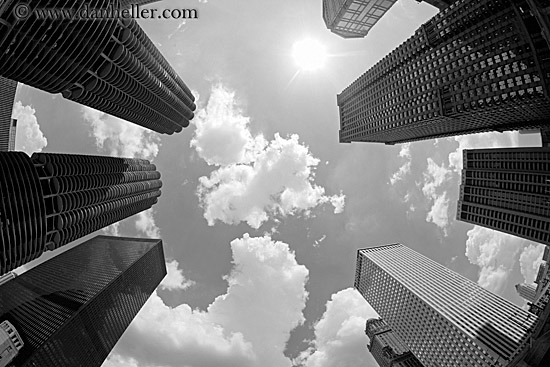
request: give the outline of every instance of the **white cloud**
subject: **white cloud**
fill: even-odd
[[[35,109],[30,106],[23,106],[21,102],[17,101],[14,105],[12,113],[12,118],[17,119],[16,135],[15,144],[15,150],[22,151],[30,155],[35,152],[40,152],[43,148],[47,146],[47,140],[40,129],[35,113]]]
[[[89,122],[92,128],[92,134],[96,140],[96,145],[99,150],[106,151],[112,156],[123,157],[140,158],[152,160],[158,155],[160,142],[160,138],[158,134],[148,129],[96,110],[89,107],[83,106],[82,109],[85,120]]]
[[[245,235],[231,242],[234,266],[230,275],[226,277],[229,286],[226,294],[217,297],[206,311],[193,310],[186,303],[174,308],[169,307],[154,293],[116,346],[112,358],[113,364],[104,366],[116,367],[115,362],[128,360],[137,367],[152,366],[172,367],[189,366],[198,367],[205,366],[251,367],[255,366],[276,367],[291,367],[291,362],[283,353],[291,330],[304,321],[303,310],[307,297],[305,286],[308,276],[307,268],[297,263],[294,254],[285,243],[272,241],[268,236],[254,238]]]
[[[395,185],[399,181],[403,180],[406,175],[410,173],[411,169],[411,162],[412,158],[410,150],[410,143],[405,143],[401,145],[401,149],[399,153],[400,157],[405,159],[405,161],[401,167],[394,173],[390,179],[390,184]]]
[[[518,147],[519,136],[518,132],[512,132],[508,131],[503,133],[497,132],[489,132],[476,134],[462,135],[456,136],[448,139],[453,139],[459,143],[457,150],[449,154],[449,168],[459,171],[463,168],[463,156],[462,149],[472,149],[493,148]]]
[[[471,263],[480,266],[480,271],[478,283],[485,288],[497,294],[501,294],[508,284],[510,274],[515,265],[520,262],[522,273],[526,281],[532,282],[538,269],[538,262],[540,261],[544,247],[543,245],[535,245],[528,241],[502,232],[496,231],[480,226],[474,226],[474,228],[467,232],[468,238],[466,245],[466,255]]]
[[[430,157],[427,160],[428,165],[427,170],[423,175],[424,179],[422,190],[425,197],[432,202],[431,208],[427,215],[426,220],[428,222],[432,222],[442,229],[444,230],[445,235],[447,235],[446,229],[449,223],[449,199],[447,196],[447,192],[443,190],[443,186],[451,179],[453,172],[446,168],[444,164],[440,166],[435,163]]]
[[[206,109],[201,109],[197,114],[197,128],[191,144],[207,163],[220,166],[208,176],[199,178],[198,195],[209,225],[213,225],[218,220],[228,224],[237,224],[244,221],[254,228],[258,228],[266,221],[277,215],[284,216],[303,213],[308,216],[309,210],[321,204],[330,203],[334,206],[334,213],[339,214],[344,210],[345,194],[326,196],[324,188],[314,183],[314,170],[319,163],[319,159],[313,157],[306,146],[300,143],[298,135],[292,135],[286,139],[275,133],[274,139],[268,142],[260,135],[253,137],[248,129],[249,119],[243,116],[236,106],[234,94],[218,86],[213,89]]]
[[[136,215],[136,220],[135,225],[137,230],[140,231],[150,238],[160,238],[160,229],[156,226],[155,221],[153,214],[153,208],[149,209],[141,212]]]
[[[378,318],[377,314],[356,290],[349,288],[332,295],[331,300],[327,301],[326,311],[314,327],[315,337],[314,346],[301,354],[296,362],[306,367],[346,367],[369,366],[373,367],[378,366],[367,349],[368,339],[364,332],[366,320],[370,318]]]
[[[102,230],[104,234],[112,236],[119,236],[119,230],[120,222],[116,222],[102,229]]]
[[[166,263],[167,271],[167,275],[160,284],[161,289],[174,290],[184,290],[196,284],[194,281],[186,279],[181,269],[178,269],[179,263],[175,260]]]

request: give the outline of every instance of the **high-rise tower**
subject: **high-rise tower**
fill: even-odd
[[[17,85],[17,82],[4,78],[0,76],[0,151],[10,151],[15,149],[16,124],[16,120],[12,119],[12,112]]]
[[[63,253],[31,269],[12,280],[0,286],[0,322],[8,321],[23,343],[13,361],[14,366],[29,367],[34,366],[99,367],[138,312],[166,274],[165,262],[161,240],[125,238],[98,236]]]
[[[369,319],[366,323],[366,327],[365,332],[369,338],[370,342],[368,346],[370,352],[380,367],[423,367],[422,363],[413,355],[409,348],[397,334],[393,332],[389,325],[383,319]]]
[[[417,358],[427,367],[504,367],[524,350],[529,341],[533,327],[537,320],[536,316],[514,305],[445,267],[425,257],[401,244],[394,244],[358,250],[355,283],[355,287],[376,311],[403,340]]]
[[[537,7],[535,1],[487,0],[458,0],[423,25],[406,41],[362,75],[336,97],[340,113],[340,142],[382,142],[388,144],[487,131],[501,131],[545,126],[550,116],[550,50],[536,17],[530,6]]]
[[[50,0],[35,0],[26,4],[29,16],[16,18],[15,6],[22,6],[18,1],[8,0],[0,8],[0,65],[3,65],[0,75],[51,93],[61,93],[66,98],[140,125],[160,133],[172,134],[187,126],[194,115],[194,98],[191,92],[136,22],[132,19],[80,19],[76,21],[48,18],[43,8],[54,6]],[[86,3],[90,9],[120,9],[120,0],[91,0]],[[77,0],[67,0],[62,8],[76,10],[83,4]]]
[[[52,250],[118,221],[147,209],[157,202],[162,184],[156,167],[146,160],[64,154],[36,153],[30,158],[25,154],[20,152],[0,152],[0,172],[5,173],[0,176],[0,255],[0,275],[38,257],[46,250]]]
[[[463,150],[463,163],[462,180],[457,208],[457,219],[463,221],[508,233],[516,236],[550,245],[550,148],[532,147],[528,148],[508,148]]]
[[[520,284],[517,284],[515,287],[518,294],[523,298],[529,302],[533,303],[534,302],[536,298],[537,288],[537,284],[533,283],[524,283]]]

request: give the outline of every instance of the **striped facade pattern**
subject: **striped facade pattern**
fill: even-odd
[[[506,366],[526,347],[533,327],[537,321],[537,317],[488,291],[471,281],[401,244],[389,245],[358,250],[355,283],[355,287],[376,311],[406,343],[417,358],[427,367],[473,367]]]
[[[71,367],[79,366],[99,367],[138,312],[166,274],[162,240],[139,239],[103,236],[98,236],[67,251],[31,269],[0,287],[0,319],[10,321],[23,340],[23,347],[13,361],[14,366],[29,367],[48,366]]]
[[[499,131],[541,127],[547,123],[550,113],[550,49],[542,35],[542,31],[527,1],[495,0],[458,0],[436,15],[417,30],[414,35],[372,67],[337,96],[340,115],[340,142],[380,142],[392,144],[432,138],[488,131]],[[535,2],[528,2],[535,7]]]
[[[16,20],[12,11],[17,1],[7,0],[0,18],[0,65],[7,65],[0,72],[3,76],[52,93],[61,93],[66,98],[163,134],[179,133],[194,116],[195,105],[192,93],[143,31],[133,19],[94,19],[71,22],[60,20],[37,20],[35,14],[23,21]],[[77,9],[84,3],[80,0],[36,0],[30,4],[32,12],[38,7],[60,7]],[[116,9],[120,7],[120,0],[92,0],[87,2],[90,9]]]
[[[154,3],[159,1],[161,0],[121,0],[121,2],[120,6],[123,8],[129,8],[133,5],[135,6],[140,5],[138,6]]]
[[[30,159],[26,154],[18,152],[0,153],[0,164],[3,171],[11,174],[0,177],[0,192],[3,198],[0,208],[1,235],[0,258],[0,275],[38,257],[46,250],[52,250],[118,221],[148,209],[157,202],[162,184],[160,180],[160,174],[148,160],[78,155],[43,153],[35,153]]]
[[[545,244],[550,246],[550,147],[533,147],[529,148],[508,148],[463,150],[463,163],[462,180],[457,208],[457,219],[466,222],[486,227]]]
[[[12,118],[12,112],[17,85],[17,82],[0,76],[0,151],[11,151],[15,149],[15,130],[14,121]]]

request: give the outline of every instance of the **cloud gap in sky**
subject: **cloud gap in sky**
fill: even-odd
[[[23,106],[22,102],[17,101],[14,105],[12,112],[12,118],[17,119],[15,146],[15,150],[24,152],[31,156],[35,152],[41,152],[47,145],[47,140],[40,129],[35,113],[35,109],[30,106]]]
[[[194,310],[185,303],[173,308],[166,305],[156,293],[152,295],[125,333],[125,337],[117,345],[103,367],[114,367],[126,364],[137,367],[151,366],[176,367],[182,366],[291,367],[291,361],[283,353],[292,329],[304,322],[303,310],[308,296],[305,286],[308,278],[308,268],[297,263],[294,253],[285,242],[274,241],[268,236],[252,238],[245,234],[242,238],[233,240],[231,244],[234,267],[227,277],[228,288],[225,294],[218,296],[205,311]],[[168,274],[178,279],[177,264],[172,264]],[[166,280],[162,282],[165,287],[173,282]],[[183,284],[185,278],[179,278],[179,284]]]
[[[253,136],[249,129],[250,119],[244,116],[237,103],[235,93],[220,85],[213,87],[207,106],[198,110],[194,123],[196,127],[191,146],[195,148],[199,156],[209,164],[218,167],[208,176],[200,177],[197,192],[204,211],[204,216],[209,225],[214,225],[217,220],[229,224],[237,224],[244,221],[257,230],[265,222],[278,216],[285,217],[289,215],[310,214],[311,209],[325,203],[333,204],[335,214],[343,212],[345,204],[345,194],[327,196],[323,187],[315,184],[315,169],[319,163],[319,159],[313,157],[308,147],[299,142],[298,134],[282,138],[277,132],[271,141],[267,141],[261,134]]]

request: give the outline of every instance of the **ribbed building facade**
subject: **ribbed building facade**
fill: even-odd
[[[521,284],[517,284],[515,287],[518,294],[524,299],[529,302],[534,302],[536,298],[537,288],[537,284],[533,283],[523,283]]]
[[[162,184],[156,167],[147,160],[64,154],[36,153],[30,158],[23,152],[0,152],[0,172],[7,173],[0,176],[0,192],[2,199],[0,203],[1,242],[0,249],[0,275],[5,273],[38,257],[46,250],[52,250],[118,221],[148,209],[157,202]]]
[[[332,32],[344,38],[360,38],[366,36],[370,30],[378,21],[391,7],[397,0],[323,0],[323,19],[328,29]]]
[[[380,319],[367,319],[365,332],[370,341],[368,348],[373,357],[380,367],[423,367],[422,363],[414,356],[407,345],[403,341],[391,328],[385,321]]]
[[[407,345],[415,356],[427,367],[505,367],[528,345],[532,329],[537,321],[537,317],[490,292],[471,281],[401,244],[382,246],[358,250],[355,283],[355,287],[375,310],[391,327]]]
[[[126,8],[130,8],[132,5],[137,6],[139,5],[140,6],[149,4],[161,1],[159,0],[121,0],[121,7]]]
[[[138,312],[166,274],[165,260],[161,240],[140,239],[98,236],[71,249],[31,269],[0,287],[0,320],[9,322],[15,329],[24,344],[13,361],[13,366],[24,367],[52,366],[67,367],[85,366],[90,367],[100,367],[103,362]]]
[[[466,222],[486,227],[544,244],[550,245],[550,148],[534,147],[530,148],[508,148],[463,150],[463,163],[462,180],[457,208],[457,219]]]
[[[192,93],[136,22],[132,19],[94,19],[71,22],[59,20],[37,20],[37,15],[33,13],[25,20],[18,20],[12,13],[17,1],[7,0],[0,18],[0,65],[3,65],[0,75],[51,93],[61,93],[66,98],[160,133],[169,134],[180,131],[189,124],[189,120],[193,118],[195,106]],[[92,0],[87,3],[90,9],[117,9],[121,6],[119,0]],[[32,13],[36,8],[54,6],[49,0],[37,0],[28,3]],[[78,9],[82,1],[72,0],[65,3],[64,7]]]
[[[457,0],[419,28],[415,34],[362,75],[336,97],[340,115],[339,142],[377,142],[392,144],[432,138],[489,131],[502,131],[545,126],[550,116],[550,49],[542,34],[541,28],[529,5],[536,7],[537,2],[502,0]]]
[[[12,113],[17,86],[17,82],[0,76],[0,151],[11,151],[15,149],[16,124],[16,120],[12,119]]]

